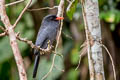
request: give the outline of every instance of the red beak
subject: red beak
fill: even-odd
[[[57,17],[56,20],[63,20],[65,18],[63,17]]]

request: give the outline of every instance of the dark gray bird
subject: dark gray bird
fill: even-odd
[[[50,45],[52,45],[56,38],[59,27],[59,22],[61,21],[58,21],[63,19],[63,17],[58,17],[55,15],[49,15],[45,17],[44,18],[42,21],[41,26],[38,33],[35,45],[38,46],[39,46],[44,49],[46,49],[48,45],[48,41],[50,41]],[[40,55],[40,51],[35,49],[34,50],[35,58],[34,69],[33,74],[33,78],[37,77],[36,76],[39,63]]]

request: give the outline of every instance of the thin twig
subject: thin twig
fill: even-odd
[[[66,72],[65,71],[60,69],[58,66],[54,65],[54,67],[58,70],[62,72]]]
[[[54,54],[51,66],[48,73],[43,77],[42,78],[41,80],[45,80],[46,77],[47,79],[47,77],[51,72],[54,66],[54,64],[55,60],[54,60],[56,56],[56,54]]]
[[[81,48],[82,48],[80,52],[80,57],[79,55],[80,59],[79,57],[79,62],[75,70],[77,70],[79,68],[82,56],[86,55],[88,47],[87,42],[86,40],[80,47]],[[91,36],[90,38],[90,46],[93,46],[94,41],[93,40]]]
[[[75,70],[75,71],[79,69],[77,68],[79,68],[82,56],[82,54],[80,54],[79,58],[80,56],[79,61],[79,62]]]
[[[6,32],[2,32],[4,33],[0,33],[0,37],[1,37],[6,35]]]
[[[60,17],[60,16],[63,17],[64,7],[64,0],[61,0],[59,6],[58,7],[58,11],[57,16]],[[59,33],[57,39],[56,47],[55,48],[55,52],[56,52],[58,47],[59,41],[61,34],[63,24],[63,20],[61,20],[60,28]],[[54,66],[54,65],[56,54],[54,54],[52,62],[52,64],[49,71],[41,80],[43,80],[47,78],[47,77],[51,72]]]
[[[23,2],[25,0],[20,0],[18,1],[12,2],[8,4],[5,5],[5,7],[6,7],[17,4]]]
[[[69,3],[71,3],[71,1],[69,0],[66,1]]]
[[[62,31],[63,35],[65,35],[65,37],[70,39],[73,40],[72,36],[71,36],[67,34],[66,35],[64,31],[63,33]]]
[[[18,67],[19,75],[20,80],[27,80],[27,77],[23,62],[23,60],[21,56],[21,53],[20,53],[16,39],[15,33],[10,22],[8,17],[6,13],[5,6],[5,0],[0,0],[0,14],[1,20],[5,26],[5,27],[8,31],[9,36],[10,40],[10,44],[13,51],[13,52],[17,66]]]
[[[36,11],[49,9],[54,9],[58,8],[58,6],[55,6],[51,7],[46,7],[34,9],[27,9],[27,11]]]
[[[2,27],[0,25],[0,29],[5,32],[1,33],[0,32],[0,37],[8,35],[7,34],[7,30],[6,30]]]
[[[84,47],[83,48],[80,52],[80,57],[79,55],[80,59],[79,57],[79,62],[75,70],[77,70],[79,68],[81,60],[84,55],[86,55],[87,51],[87,45]]]
[[[114,76],[114,80],[116,80],[116,74],[114,62],[112,58],[112,56],[107,48],[104,44],[101,44],[102,46],[107,52],[110,58],[112,65]]]
[[[2,31],[6,31],[5,30],[1,25],[0,28]]]
[[[17,24],[26,10],[29,6],[31,4],[32,0],[29,0],[29,1],[25,7],[20,14],[13,26],[13,28],[15,28]]]

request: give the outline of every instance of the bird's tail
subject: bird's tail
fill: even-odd
[[[35,58],[34,68],[33,73],[33,78],[37,77],[36,76],[39,63],[40,58],[40,54],[37,54]]]

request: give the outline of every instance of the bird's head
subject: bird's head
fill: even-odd
[[[59,20],[63,20],[65,18],[61,17],[57,17],[56,15],[49,15],[45,17],[44,20],[47,21],[54,21],[58,22]]]

